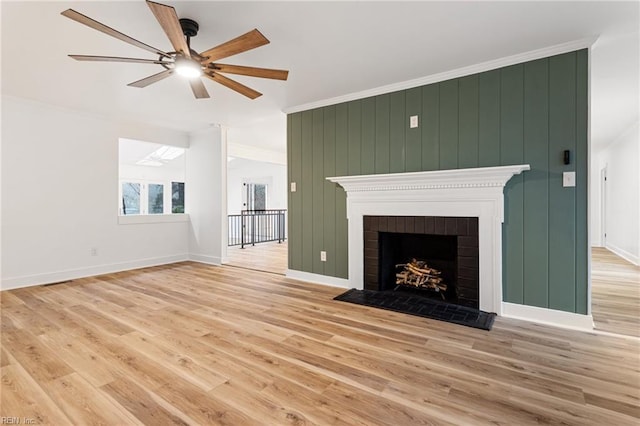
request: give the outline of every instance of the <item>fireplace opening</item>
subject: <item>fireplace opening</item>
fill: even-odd
[[[389,290],[416,291],[426,296],[445,300],[452,303],[457,303],[456,285],[457,277],[457,236],[379,232],[379,278],[378,283],[380,291]],[[415,259],[421,267],[423,263],[433,270],[434,281],[439,281],[441,286],[429,286],[425,280],[425,285],[418,287],[414,287],[403,285],[397,286],[397,274],[402,272],[404,268],[396,266],[409,263]],[[416,273],[420,274],[419,269],[416,268]],[[440,290],[446,288],[445,292]]]
[[[398,272],[396,265],[405,264],[415,259],[440,272],[439,276],[446,285],[445,298],[446,302],[479,309],[479,264],[478,217],[405,216],[365,216],[363,218],[364,266],[364,289],[378,291],[394,291]],[[428,296],[442,300],[440,292],[402,287],[395,291],[417,292],[424,296]]]

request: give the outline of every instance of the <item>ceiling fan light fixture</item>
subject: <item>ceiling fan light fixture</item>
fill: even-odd
[[[201,65],[199,62],[189,58],[183,57],[177,57],[175,60],[175,69],[176,73],[184,77],[191,79],[196,78],[202,76],[203,73]]]

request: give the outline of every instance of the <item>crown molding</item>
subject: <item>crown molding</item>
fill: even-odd
[[[282,111],[287,114],[294,113],[346,102],[417,87],[488,71],[508,66],[591,47],[597,41],[598,36],[589,37],[505,57],[428,76],[348,94],[295,106],[285,107]]]

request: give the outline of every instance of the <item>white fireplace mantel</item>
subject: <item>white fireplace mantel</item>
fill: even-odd
[[[347,205],[349,257],[349,285],[362,290],[364,281],[363,217],[367,215],[378,216],[427,216],[478,217],[479,233],[479,306],[481,310],[502,314],[502,225],[504,214],[504,200],[503,187],[515,175],[530,169],[528,164],[519,165],[420,172],[334,177],[326,178],[341,185],[347,193]]]

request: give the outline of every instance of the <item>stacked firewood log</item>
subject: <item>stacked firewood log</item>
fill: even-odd
[[[396,265],[396,268],[401,271],[396,274],[396,285],[427,289],[433,290],[437,292],[443,292],[447,290],[447,286],[441,277],[441,271],[430,267],[423,261],[420,261],[413,258],[409,263]],[[444,294],[441,293],[443,298],[444,298]]]

